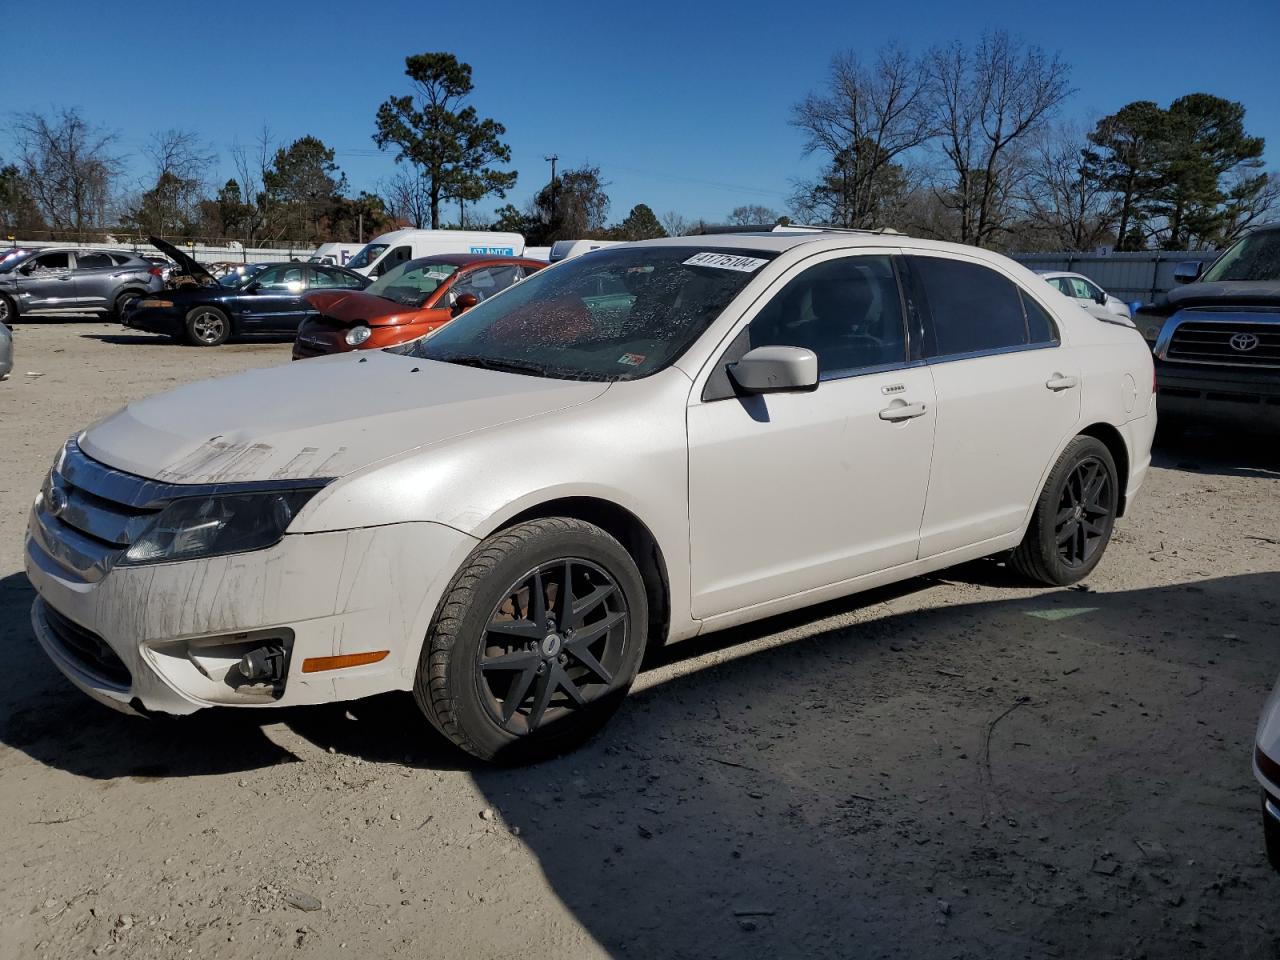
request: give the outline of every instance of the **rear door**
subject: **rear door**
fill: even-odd
[[[308,308],[302,297],[306,290],[306,275],[308,267],[300,262],[270,265],[254,277],[239,300],[239,310],[242,330],[247,333],[272,334],[295,333]]]
[[[1080,415],[1080,371],[1071,351],[1062,346],[1059,332],[1046,307],[1008,276],[983,263],[960,256],[916,255],[905,257],[909,297],[925,321],[925,358],[931,371],[937,399],[937,424],[929,489],[921,532],[920,557],[925,558],[1018,531],[1062,442],[1074,430]]]
[[[69,251],[55,251],[33,257],[18,269],[17,285],[20,305],[19,314],[35,310],[74,310],[78,304],[74,277],[75,256]]]
[[[118,283],[117,276],[122,270],[109,254],[99,251],[79,251],[76,255],[76,264],[74,275],[77,305],[90,310],[107,310],[112,307],[111,298]]]

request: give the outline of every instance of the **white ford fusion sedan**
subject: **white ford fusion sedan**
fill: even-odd
[[[210,705],[281,706],[351,699],[390,690],[411,690],[428,720],[463,749],[484,758],[520,761],[567,749],[602,724],[630,687],[646,649],[1007,550],[1019,572],[1044,584],[1071,584],[1091,572],[1148,469],[1155,421],[1151,354],[1135,329],[1093,318],[1014,261],[977,249],[872,232],[699,236],[616,246],[557,264],[474,307],[432,337],[380,352],[347,354],[190,385],[128,406],[67,442],[34,503],[26,545],[36,635],[50,657],[88,695],[124,709],[185,713]]]
[[[1265,847],[1269,861],[1276,870],[1280,872],[1280,682],[1278,682],[1263,710],[1256,736],[1253,767],[1255,775],[1262,788],[1262,815]]]

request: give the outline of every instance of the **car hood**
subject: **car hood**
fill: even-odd
[[[201,284],[216,285],[216,279],[200,264],[190,256],[182,251],[177,247],[158,237],[149,236],[148,241],[155,247],[178,264],[182,272],[190,276]]]
[[[1194,283],[1172,289],[1167,293],[1167,305],[1172,310],[1198,306],[1280,306],[1280,281],[1225,281],[1212,283]]]
[[[385,298],[360,291],[327,291],[308,294],[304,299],[328,319],[345,325],[366,324],[372,326],[393,326],[439,319],[450,319],[450,312],[445,309],[428,309],[405,307]]]
[[[140,476],[171,483],[226,483],[342,476],[389,457],[466,434],[588,402],[608,390],[608,383],[557,380],[467,367],[370,350],[359,355],[347,353],[195,383],[131,404],[87,429],[79,439],[82,451],[110,467]]]

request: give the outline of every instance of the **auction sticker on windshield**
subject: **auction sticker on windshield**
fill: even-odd
[[[694,266],[711,267],[749,273],[755,271],[768,262],[769,260],[737,255],[722,254],[709,252],[701,252],[684,261],[684,265]]]

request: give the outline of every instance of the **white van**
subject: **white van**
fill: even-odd
[[[517,233],[474,231],[401,229],[380,235],[346,262],[346,267],[368,276],[379,276],[389,269],[407,260],[438,254],[475,253],[502,256],[522,256],[525,248],[524,237]]]
[[[331,242],[322,244],[308,258],[308,262],[343,266],[347,266],[348,262],[363,248],[364,244],[353,242]]]
[[[553,243],[550,249],[549,261],[553,263],[574,257],[590,251],[616,245],[626,241],[594,240],[558,240]]]

